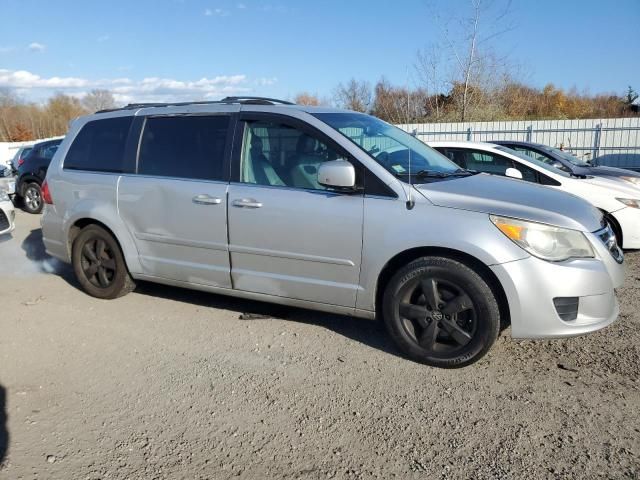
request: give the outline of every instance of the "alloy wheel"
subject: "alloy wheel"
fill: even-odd
[[[81,265],[82,271],[89,282],[96,287],[101,288],[108,288],[115,279],[117,267],[114,252],[104,240],[100,238],[91,238],[83,244],[81,255]]]
[[[28,187],[25,192],[24,201],[28,209],[32,211],[36,211],[40,208],[42,200],[40,192],[38,188],[34,187]]]
[[[441,278],[430,276],[420,276],[405,285],[398,294],[397,306],[402,326],[417,346],[436,355],[440,354],[449,356],[463,350],[472,340],[476,332],[478,324],[476,310],[468,294],[458,286]]]

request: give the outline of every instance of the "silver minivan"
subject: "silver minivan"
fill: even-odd
[[[295,105],[282,101],[253,97],[230,97],[221,101],[183,104],[137,104],[76,119],[52,161],[43,188],[43,237],[47,253],[72,264],[79,283],[90,295],[111,300],[133,290],[137,279],[365,318],[381,318],[395,344],[408,358],[437,367],[460,367],[478,360],[490,349],[501,329],[509,325],[514,338],[548,338],[578,335],[601,329],[614,321],[620,310],[613,290],[624,282],[623,255],[601,213],[580,198],[542,186],[465,170],[405,132],[374,117],[350,111]]]

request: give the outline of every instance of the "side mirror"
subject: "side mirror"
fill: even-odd
[[[318,183],[327,187],[339,189],[353,189],[355,186],[355,169],[351,163],[343,159],[336,159],[338,160],[327,161],[320,164],[317,174]]]
[[[555,161],[557,162],[553,162],[552,165],[553,167],[559,169],[563,169],[565,168],[563,164],[562,163]]]
[[[518,169],[514,168],[507,168],[505,172],[505,176],[517,179],[523,179],[522,173]]]

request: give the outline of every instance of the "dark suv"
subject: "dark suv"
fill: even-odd
[[[15,189],[17,199],[22,201],[24,210],[30,213],[36,214],[41,212],[43,205],[41,193],[41,186],[45,178],[50,162],[63,139],[56,139],[42,142],[35,144],[32,149],[23,160],[24,160],[17,168],[16,191]]]

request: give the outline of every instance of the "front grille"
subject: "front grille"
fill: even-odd
[[[0,209],[0,232],[6,230],[10,227],[10,223],[8,218],[4,211],[5,210]]]
[[[605,245],[610,253],[617,263],[622,264],[624,259],[624,256],[622,251],[617,244],[617,240],[614,233],[609,225],[604,228],[596,232],[595,233]]]
[[[557,297],[553,299],[554,305],[559,316],[563,321],[571,321],[576,320],[578,312],[579,304],[579,297]]]

